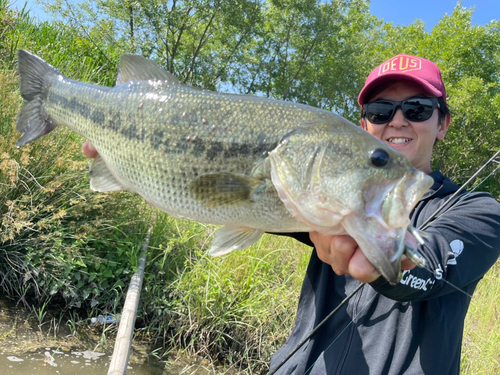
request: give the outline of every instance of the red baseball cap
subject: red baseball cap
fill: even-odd
[[[446,90],[441,76],[441,72],[437,65],[429,60],[415,56],[403,54],[398,54],[375,68],[367,78],[365,84],[358,97],[358,101],[359,105],[363,105],[368,95],[378,86],[385,82],[393,80],[406,80],[415,82],[423,88],[426,93],[436,97],[442,97],[446,103]]]

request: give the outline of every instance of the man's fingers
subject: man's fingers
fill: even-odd
[[[311,232],[310,237],[315,246],[317,254],[320,260],[330,265],[335,273],[338,275],[342,275],[349,272],[349,262],[357,246],[357,244],[353,238],[347,235],[327,235],[316,232]]]
[[[333,236],[320,233],[314,231],[310,233],[310,238],[314,245],[318,258],[325,263],[332,265],[331,243]]]
[[[349,269],[353,254],[358,246],[354,239],[347,235],[337,235],[332,238],[331,245],[331,256],[330,256],[332,268],[337,275],[341,275],[349,273]]]
[[[404,255],[402,256],[401,265],[401,269],[404,270],[410,270],[416,267],[416,265],[412,262]]]
[[[351,236],[347,235],[338,235],[333,237],[331,244],[333,250],[334,248],[337,252],[343,254],[340,256],[350,258],[358,246],[355,240]]]
[[[357,247],[355,251],[350,260],[349,265],[348,272],[351,276],[360,281],[364,283],[369,283],[374,281],[381,276],[380,274],[375,268],[368,260],[359,247]]]
[[[98,152],[90,141],[86,141],[82,146],[82,152],[84,155],[85,156],[89,158],[95,158],[98,156]]]
[[[326,235],[315,231],[311,231],[313,232],[310,232],[310,238],[316,248],[320,248],[326,251],[326,250],[330,248],[330,244],[333,237],[333,236],[329,235]]]

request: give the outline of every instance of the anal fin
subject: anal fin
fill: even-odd
[[[228,253],[234,250],[240,249],[244,249],[250,246],[254,243],[263,235],[264,231],[256,229],[229,226],[225,226],[215,231],[215,236],[208,254],[215,256],[220,256]]]
[[[90,188],[95,191],[102,192],[113,191],[126,190],[119,181],[116,180],[116,179],[108,168],[103,159],[99,156],[93,160],[90,166]]]

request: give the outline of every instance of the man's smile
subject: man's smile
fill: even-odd
[[[390,143],[398,144],[407,143],[411,142],[412,140],[411,138],[395,137],[391,137],[386,139],[387,142]]]

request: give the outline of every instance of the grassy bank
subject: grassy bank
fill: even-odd
[[[3,292],[39,312],[45,304],[57,306],[69,316],[75,325],[87,318],[101,314],[119,312],[148,227],[154,221],[139,317],[141,335],[151,339],[152,346],[164,348],[156,352],[163,354],[179,348],[220,361],[228,361],[235,366],[250,366],[250,372],[265,368],[271,354],[286,337],[292,324],[302,277],[310,251],[288,239],[274,236],[266,236],[251,248],[228,257],[213,259],[206,254],[215,227],[186,221],[176,220],[146,205],[143,201],[128,193],[97,194],[89,190],[88,161],[83,159],[79,150],[82,140],[77,136],[63,129],[26,147],[15,149],[15,117],[21,103],[17,88],[17,77],[14,72],[0,73],[0,84],[5,88],[0,97],[0,105],[10,103],[9,112],[4,112],[0,124],[1,169],[0,182],[2,213],[0,247],[0,286]]]
[[[500,374],[500,311],[498,305],[500,298],[500,262],[497,262],[495,266],[486,274],[484,278],[479,284],[473,297],[465,323],[465,334],[462,349],[462,373],[467,375],[480,374]]]

